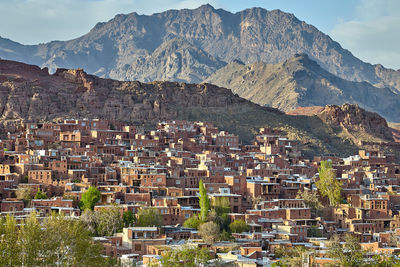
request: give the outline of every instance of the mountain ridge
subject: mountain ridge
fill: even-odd
[[[143,55],[148,56],[164,43],[174,38],[181,38],[219,60],[230,63],[237,58],[247,64],[261,61],[267,63],[277,63],[286,60],[296,53],[306,53],[323,67],[332,73],[346,79],[354,81],[367,81],[376,86],[392,88],[395,93],[400,89],[400,72],[363,62],[344,49],[336,42],[313,26],[297,19],[294,15],[278,10],[269,11],[262,8],[251,8],[234,13],[220,9],[215,9],[208,4],[195,9],[171,10],[151,15],[140,15],[134,12],[126,15],[120,14],[107,22],[99,23],[86,34],[73,40],[52,42],[29,47],[29,54],[26,47],[20,47],[16,44],[7,44],[7,49],[16,50],[11,53],[0,52],[0,57],[13,60],[19,60],[49,68],[52,73],[59,67],[70,68],[83,68],[90,73],[112,78],[128,77],[132,79],[139,78],[128,74],[124,68],[126,64],[130,65]],[[0,47],[4,50],[6,46],[4,40],[0,40]],[[186,74],[185,82],[193,82]]]
[[[377,112],[391,121],[398,121],[400,117],[400,95],[393,93],[391,89],[387,88],[378,88],[366,82],[360,82],[348,81],[334,75],[322,68],[318,63],[311,59],[305,54],[296,54],[295,56],[281,63],[275,64],[266,64],[261,62],[247,65],[243,65],[236,63],[231,63],[222,68],[205,80],[216,85],[232,89],[232,91],[240,96],[258,104],[271,106],[286,111],[292,110],[298,107],[302,107],[334,104],[339,105],[346,103],[350,103],[357,104],[366,109],[372,111]]]

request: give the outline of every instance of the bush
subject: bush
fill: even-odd
[[[208,222],[201,224],[199,228],[199,233],[205,243],[212,244],[220,237],[220,227],[217,223],[211,222]]]
[[[244,220],[240,219],[233,222],[229,225],[229,229],[234,233],[240,233],[249,231],[249,227]]]
[[[198,217],[198,216],[195,215],[193,216],[192,217],[187,219],[184,223],[184,227],[196,229],[199,229],[199,227],[202,222]]]

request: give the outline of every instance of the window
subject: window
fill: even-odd
[[[141,244],[135,244],[135,251],[141,251]]]
[[[182,183],[181,182],[180,180],[176,180],[176,184],[178,185]]]

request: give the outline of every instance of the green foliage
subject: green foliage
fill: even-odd
[[[145,227],[150,227],[154,226],[159,227],[162,225],[162,217],[158,209],[154,208],[143,208],[138,211],[137,216],[137,221],[136,226]]]
[[[196,229],[198,229],[200,225],[202,222],[197,215],[195,215],[191,217],[186,220],[185,219],[184,226],[184,227]]]
[[[105,207],[100,209],[100,210],[95,212],[97,219],[97,233],[101,236],[111,236],[115,233],[117,232],[121,232],[121,231],[123,227],[123,221],[121,217],[120,210],[117,206],[108,206],[110,207]]]
[[[24,184],[28,183],[28,176],[26,175],[21,178],[21,183],[26,183]]]
[[[364,252],[363,252],[360,244],[358,239],[350,234],[345,235],[345,242],[343,247],[340,243],[339,236],[333,236],[330,241],[328,255],[333,258],[339,263],[344,266],[354,267],[362,265],[363,261]]]
[[[213,208],[216,212],[218,216],[220,216],[224,214],[229,213],[231,212],[231,208],[229,198],[227,197],[215,197],[213,201]]]
[[[15,218],[10,216],[0,220],[0,255],[0,266],[105,266],[105,261],[101,254],[103,250],[102,245],[93,243],[92,240],[84,226],[80,221],[68,219],[62,216],[53,215],[45,219],[42,224],[38,220],[34,212],[29,217],[22,222],[20,227],[18,227]]]
[[[220,227],[221,232],[223,230],[229,231],[229,224],[231,223],[230,218],[227,213],[222,213],[224,214],[218,215],[217,213],[213,208],[209,213],[207,219],[207,221],[216,222]]]
[[[199,197],[200,213],[200,217],[199,217],[204,223],[207,219],[207,217],[210,207],[210,202],[208,197],[207,192],[202,180],[200,180],[199,185]]]
[[[39,189],[35,195],[34,199],[46,199],[48,198],[46,194],[46,193],[43,192]]]
[[[318,195],[316,191],[312,191],[306,190],[304,191],[298,191],[297,195],[296,196],[297,199],[303,199],[306,207],[311,209],[311,212],[315,215],[316,215],[320,214],[323,208],[323,206],[319,200],[319,199]]]
[[[188,267],[205,266],[208,261],[212,259],[212,258],[208,250],[204,248],[199,249],[195,247],[189,245],[185,245],[177,248],[172,249],[163,254],[160,261],[162,266],[165,267],[186,266]]]
[[[17,198],[24,201],[25,206],[29,205],[30,201],[31,201],[33,192],[31,187],[25,185],[19,185],[16,191],[16,194]]]
[[[101,194],[97,189],[96,187],[90,186],[88,190],[82,194],[82,200],[81,198],[82,204],[82,210],[84,210],[88,209],[93,210],[96,203],[100,200]]]
[[[1,254],[0,261],[0,266],[16,266],[21,265],[21,258],[16,255],[21,255],[21,247],[17,246],[19,237],[19,231],[18,233],[17,223],[14,217],[8,215],[6,218],[1,218],[0,231],[1,240],[0,245],[0,250]]]
[[[121,231],[123,226],[123,220],[121,216],[119,207],[116,205],[104,207],[99,210],[93,211],[89,209],[85,210],[80,218],[83,223],[86,227],[89,232],[92,236],[112,236],[113,234]]]
[[[220,227],[217,223],[213,222],[209,221],[211,222],[207,222],[200,225],[198,233],[199,233],[205,243],[209,244],[213,244],[215,241],[219,239],[220,233]]]
[[[276,249],[275,253],[276,257],[280,259],[279,266],[302,266],[302,262],[305,257],[307,257],[307,253],[308,251],[305,247],[301,246],[297,246],[292,248],[290,247],[281,247],[277,249]]]
[[[132,224],[134,224],[136,220],[135,220],[136,218],[133,213],[129,210],[124,212],[122,217],[123,221],[124,227],[129,227],[134,225]]]
[[[316,182],[316,185],[322,196],[328,197],[330,204],[330,206],[335,206],[341,202],[341,183],[336,179],[336,175],[332,167],[332,162],[330,161],[321,161],[321,166],[319,169],[319,181]]]
[[[240,219],[241,220],[236,220],[230,224],[229,225],[229,229],[234,233],[240,233],[249,231],[250,228],[249,227],[244,220]]]
[[[307,229],[307,237],[322,237],[323,235],[321,230],[316,226],[311,226],[311,227]]]
[[[393,255],[376,255],[372,257],[372,262],[365,264],[365,266],[370,267],[381,267],[396,266],[400,266],[400,259]]]
[[[216,223],[220,226],[220,230],[223,231],[229,231],[229,224],[231,223],[230,218],[228,215],[229,212],[231,212],[231,208],[229,198],[225,197],[217,197],[213,199],[212,207],[213,209],[209,212],[208,217],[208,221],[212,221]]]
[[[234,241],[235,239],[230,232],[229,232],[225,230],[223,230],[220,235],[218,239],[218,240],[223,241]]]

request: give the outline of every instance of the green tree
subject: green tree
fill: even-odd
[[[20,227],[19,236],[19,244],[21,248],[21,253],[20,251],[22,266],[39,266],[40,264],[41,242],[39,241],[43,240],[42,232],[40,223],[38,222],[37,215],[34,211],[30,215]]]
[[[93,236],[111,236],[118,232],[122,231],[123,225],[123,220],[120,213],[120,209],[116,204],[111,206],[103,207],[99,210],[93,211],[87,208],[80,217],[81,222],[84,224],[89,233]]]
[[[317,215],[322,211],[323,207],[323,206],[319,200],[319,199],[318,195],[316,191],[312,191],[308,190],[302,191],[299,190],[296,196],[297,199],[303,199],[306,207],[311,209],[311,213],[312,211],[313,215]]]
[[[123,212],[123,216],[122,216],[124,227],[129,227],[134,225],[132,224],[134,224],[136,220],[134,219],[136,218],[132,212],[133,211],[128,210],[128,211]]]
[[[162,224],[162,217],[158,209],[154,208],[143,208],[138,211],[137,216],[137,221],[136,225],[142,227],[149,227],[153,226],[160,227]]]
[[[377,255],[373,256],[372,261],[367,264],[365,264],[365,266],[372,267],[383,267],[396,266],[400,266],[400,259],[396,258],[398,257],[394,255],[387,255],[383,254],[381,255]]]
[[[19,266],[22,264],[20,256],[21,252],[18,240],[19,239],[17,223],[14,217],[13,217],[9,215],[5,218],[1,218],[0,233],[0,266]]]
[[[290,248],[286,247],[284,248],[282,247],[277,249],[275,252],[276,257],[280,259],[279,266],[303,266],[303,261],[307,255],[308,250],[305,247],[301,246],[295,246],[297,247]]]
[[[17,198],[24,201],[25,206],[29,205],[30,201],[31,201],[33,192],[32,193],[32,188],[29,186],[27,186],[19,185],[16,191],[16,194]]]
[[[101,208],[100,210],[95,212],[97,216],[97,233],[101,236],[112,236],[114,233],[122,231],[123,223],[119,207],[116,205],[111,205],[113,206],[109,206]]]
[[[81,198],[82,204],[82,210],[90,209],[93,210],[95,205],[100,199],[101,195],[99,191],[98,191],[96,187],[90,186],[87,191],[82,194],[82,200]]]
[[[75,220],[58,215],[53,215],[47,218],[40,224],[35,213],[33,213],[26,219],[21,221],[19,228],[14,217],[10,216],[0,220],[0,266],[110,266],[101,254],[103,250],[103,246],[93,242],[85,226],[79,220]]]
[[[335,206],[340,203],[341,199],[341,184],[336,178],[335,172],[332,167],[332,161],[321,161],[321,166],[319,169],[319,180],[315,183],[318,189],[322,196],[328,197],[330,206]]]
[[[235,239],[230,232],[229,232],[225,230],[223,230],[219,236],[218,240],[223,241],[234,241]]]
[[[345,242],[343,246],[341,245],[339,237],[335,235],[331,239],[328,245],[329,250],[328,251],[328,255],[333,258],[339,263],[344,266],[354,267],[357,266],[361,266],[363,263],[363,259],[364,253],[362,249],[358,239],[350,234],[345,235]]]
[[[217,223],[213,222],[208,222],[201,224],[198,231],[204,242],[208,244],[212,244],[217,240],[219,239],[220,233],[220,227]]]
[[[229,225],[229,229],[234,233],[240,233],[249,231],[250,228],[249,227],[244,220],[240,219],[238,220],[236,220]]]
[[[21,178],[21,183],[26,183],[24,184],[28,183],[28,175],[26,175]]]
[[[85,225],[85,227],[90,234],[90,235],[94,236],[98,236],[97,229],[98,231],[98,219],[97,214],[96,212],[89,209],[85,209],[80,217],[81,222]]]
[[[204,248],[199,249],[199,248],[189,245],[184,245],[179,247],[169,250],[163,254],[160,260],[161,265],[164,267],[186,266],[188,267],[205,266],[209,260],[213,259],[212,258],[209,251]]]
[[[193,216],[184,221],[184,227],[196,229],[198,229],[200,225],[202,222],[197,215],[193,215]]]
[[[213,204],[212,206],[213,208],[216,212],[218,216],[220,216],[224,214],[229,213],[231,212],[231,208],[229,198],[227,197],[215,197],[213,200]]]
[[[323,235],[322,236],[322,231],[316,226],[311,226],[311,227],[307,229],[307,237],[322,237]]]
[[[229,224],[231,223],[230,218],[227,213],[225,213],[218,215],[214,208],[208,214],[207,221],[215,222],[216,223],[220,226],[220,230],[223,231],[223,230],[228,231],[229,231]]]
[[[210,209],[210,202],[208,197],[207,192],[202,180],[200,180],[199,185],[199,197],[200,213],[200,217],[199,217],[204,223],[207,219],[207,216]]]
[[[46,199],[48,198],[46,194],[46,193],[43,192],[39,189],[35,195],[34,199]]]
[[[53,215],[45,219],[44,227],[42,245],[44,249],[43,258],[43,265],[50,266],[93,266],[100,265],[105,261],[101,255],[103,248],[101,244],[93,244],[90,236],[84,225],[78,220],[72,220],[59,215]]]

